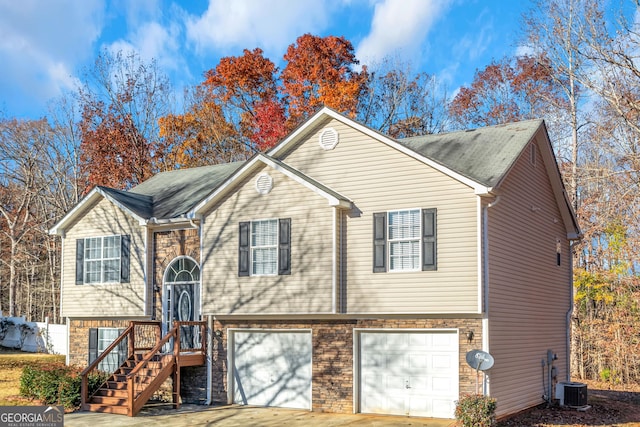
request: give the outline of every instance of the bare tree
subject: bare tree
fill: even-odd
[[[412,73],[410,65],[388,58],[370,69],[366,86],[358,107],[358,119],[369,126],[395,137],[405,137],[443,132],[448,129],[449,117],[447,110],[447,94],[446,87],[433,76],[423,73]]]
[[[8,312],[10,317],[18,314],[17,294],[19,285],[18,278],[18,267],[21,261],[29,252],[22,249],[21,244],[26,241],[29,234],[33,228],[38,226],[38,219],[34,214],[38,198],[43,190],[48,186],[48,182],[43,179],[43,172],[46,168],[44,161],[49,138],[50,130],[46,121],[42,120],[25,122],[13,119],[0,121],[0,217],[3,222],[3,226],[0,230],[9,246],[8,259],[4,258],[0,260],[9,270],[8,288],[9,292],[8,303]]]
[[[537,55],[544,54],[548,60],[548,64],[552,68],[550,73],[562,89],[568,105],[568,113],[570,132],[568,153],[566,157],[569,167],[566,171],[568,177],[569,191],[573,206],[577,209],[579,202],[578,166],[580,143],[580,131],[585,122],[583,113],[581,109],[584,93],[581,89],[578,77],[586,65],[582,56],[578,54],[584,43],[585,22],[590,18],[588,4],[591,0],[535,0],[532,9],[523,16],[523,29],[525,37],[524,43]],[[562,158],[565,153],[559,152]]]

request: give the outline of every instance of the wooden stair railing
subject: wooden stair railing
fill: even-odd
[[[175,322],[173,328],[161,339],[161,322],[142,322],[136,321],[130,323],[129,327],[123,331],[119,337],[82,372],[81,391],[81,408],[85,410],[125,414],[129,416],[135,416],[169,376],[173,376],[172,404],[177,409],[180,405],[180,366],[203,366],[205,359],[206,327],[204,322]],[[99,364],[123,343],[124,339],[128,340],[128,357],[98,390],[89,395],[89,375],[97,373]],[[181,330],[185,327],[191,327],[193,331],[198,331],[200,340],[192,340],[188,348],[181,347]],[[166,351],[166,347],[173,338],[173,347],[170,353]]]
[[[127,416],[135,416],[153,394],[169,376],[176,373],[176,356],[179,352],[179,326],[175,325],[144,357],[126,377],[128,394],[127,411]],[[179,390],[176,389],[174,380],[174,389],[172,395],[173,404],[176,409],[180,407],[179,398]],[[173,338],[174,340],[174,351],[169,354],[162,353],[164,347]],[[153,367],[149,367],[152,361],[158,363]]]

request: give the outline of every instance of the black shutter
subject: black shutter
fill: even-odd
[[[279,219],[279,229],[278,252],[278,275],[291,275],[291,269],[291,221],[290,217],[285,219]]]
[[[385,272],[387,271],[386,266],[386,248],[387,238],[386,234],[387,220],[387,212],[373,213],[373,273]]]
[[[130,279],[130,235],[122,235],[121,238],[121,272],[120,283],[128,283]]]
[[[89,328],[89,335],[88,358],[88,363],[91,364],[98,356],[98,328]]]
[[[250,276],[250,267],[249,252],[250,246],[249,242],[250,238],[250,222],[239,222],[239,251],[238,274],[240,276]]]
[[[422,260],[423,258],[422,267],[422,271],[437,270],[437,210],[433,208],[422,210]]]
[[[76,242],[76,284],[79,285],[84,283],[83,278],[84,256],[84,239],[77,239]]]

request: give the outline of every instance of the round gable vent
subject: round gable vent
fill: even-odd
[[[273,184],[273,180],[270,175],[266,173],[262,173],[256,178],[255,185],[256,189],[259,194],[264,195],[268,194],[272,190]]]
[[[326,128],[320,133],[319,138],[319,143],[322,149],[327,150],[331,150],[335,148],[339,141],[339,135],[337,131],[333,128]]]

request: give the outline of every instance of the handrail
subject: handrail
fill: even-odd
[[[169,340],[173,336],[177,333],[177,326],[174,326],[146,355],[127,376],[127,380],[128,380],[139,372],[155,355]]]
[[[105,349],[87,368],[85,368],[81,373],[82,377],[83,376],[87,375],[90,371],[94,370],[102,360],[106,358],[114,349],[116,349],[128,334],[131,333],[134,327],[133,322]]]
[[[91,363],[81,373],[81,408],[86,404],[89,398],[88,376],[90,372],[96,370],[100,362],[106,358],[111,352],[119,346],[124,339],[133,333],[134,329],[134,325],[132,321],[129,326]],[[130,347],[128,351],[132,351]]]
[[[131,321],[126,329],[86,368],[81,373],[81,404],[83,408],[89,400],[88,377],[91,372],[96,371],[100,363],[116,349],[117,349],[124,339],[128,339],[127,359],[133,355],[137,351],[146,349],[143,347],[136,347],[135,343],[136,331],[136,326],[154,326],[158,328],[157,336],[159,337],[161,333],[161,322],[155,321]]]
[[[127,412],[128,416],[134,416],[141,408],[165,379],[172,374],[178,376],[174,379],[179,385],[179,369],[182,352],[183,357],[188,359],[187,363],[193,363],[193,359],[186,352],[206,353],[206,323],[201,321],[174,322],[173,328],[161,337],[161,323],[156,321],[132,321],[128,327],[82,372],[81,399],[83,409],[90,400],[88,385],[88,374],[96,369],[100,362],[121,344],[124,339],[128,337],[128,352],[127,359],[143,351],[145,356],[123,377],[127,384]],[[135,327],[145,325],[152,325],[157,327],[155,345],[142,347],[136,346],[135,340],[138,333]],[[199,327],[200,341],[197,345],[191,342],[190,347],[182,348],[181,327]],[[156,356],[162,356],[158,359],[160,367],[150,375],[142,372]],[[162,353],[163,347],[173,339],[173,345],[170,353]],[[179,402],[174,395],[174,404],[179,408]],[[110,379],[114,377],[115,371]],[[179,392],[174,389],[174,393]]]
[[[140,383],[139,379],[140,375],[139,374],[142,369],[147,367],[152,358],[153,358],[160,353],[165,344],[169,342],[172,337],[175,340],[178,335],[178,326],[176,325],[160,340],[156,344],[144,357],[140,362],[136,364],[135,368],[130,372],[126,376],[128,394],[127,405],[127,411],[129,416],[134,416],[137,412],[138,407],[143,405],[135,403],[140,395],[146,401],[149,397],[142,396],[145,391],[153,382],[144,387],[138,391],[135,387],[135,385]],[[171,360],[169,364],[161,366],[161,371],[163,371],[175,361],[176,356],[174,352],[171,356]]]

